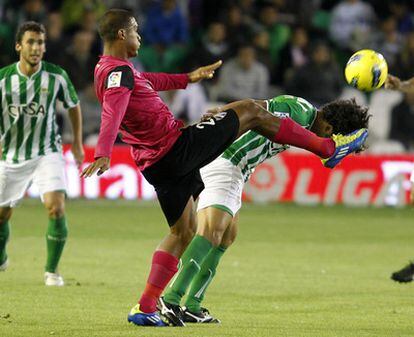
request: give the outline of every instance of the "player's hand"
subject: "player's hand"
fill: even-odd
[[[397,77],[389,74],[387,77],[385,84],[385,88],[387,89],[396,90],[400,90],[401,88],[402,83],[400,79]]]
[[[216,62],[216,63],[201,67],[197,69],[192,72],[188,73],[189,81],[191,83],[198,82],[204,79],[211,79],[214,75],[215,70],[219,68],[222,64],[222,60],[220,60]]]
[[[91,164],[84,169],[81,174],[80,177],[84,178],[91,177],[96,171],[98,176],[99,176],[109,169],[110,163],[110,158],[108,157],[101,157],[97,159]]]
[[[84,150],[82,144],[78,143],[73,143],[71,149],[71,151],[73,155],[78,168],[80,167],[84,160],[85,155]]]

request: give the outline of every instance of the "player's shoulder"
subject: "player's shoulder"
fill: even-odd
[[[95,67],[101,69],[105,72],[110,72],[120,70],[129,71],[133,72],[133,67],[131,63],[125,60],[115,58],[111,57],[101,57],[99,61]]]
[[[16,62],[9,65],[5,66],[1,68],[0,69],[0,80],[8,76],[10,76],[16,73],[17,73],[17,64]]]
[[[66,71],[60,66],[46,61],[42,61],[42,67],[44,71],[54,74],[59,75],[65,75],[66,73]]]
[[[126,87],[129,89],[133,89],[134,85],[134,74],[132,69],[130,65],[126,64],[121,64],[117,65],[114,65],[106,69],[105,80],[105,87],[109,89],[109,88],[120,87]]]

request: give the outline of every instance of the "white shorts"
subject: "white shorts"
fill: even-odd
[[[36,185],[42,198],[45,192],[60,191],[66,191],[65,166],[65,162],[61,153],[52,153],[17,164],[10,164],[0,160],[0,207],[14,207],[24,196],[26,191],[32,182]]]
[[[198,211],[207,207],[214,206],[218,207],[228,212],[233,216],[238,212],[241,207],[242,201],[242,193],[244,182],[240,168],[232,164],[229,160],[219,157],[209,164],[200,170],[201,176],[205,185],[205,189],[200,193],[197,209]]]

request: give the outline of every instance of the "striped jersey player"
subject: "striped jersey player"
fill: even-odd
[[[181,269],[161,300],[171,306],[181,305],[182,298],[188,289],[188,294],[184,303],[183,318],[185,322],[202,323],[216,323],[220,321],[210,315],[209,311],[201,306],[205,293],[215,274],[220,258],[235,239],[238,225],[238,215],[242,202],[241,198],[244,185],[259,164],[268,159],[287,149],[288,145],[275,143],[253,131],[249,131],[241,136],[228,147],[221,156],[200,170],[205,188],[200,194],[197,210],[198,226],[196,235],[181,257]],[[269,100],[256,101],[271,113],[281,118],[291,118],[303,128],[309,129],[321,137],[336,137],[336,134],[346,134],[358,129],[367,127],[368,119],[367,109],[359,106],[352,100],[345,100],[332,102],[324,106],[319,110],[303,98],[287,95],[282,95]]]
[[[0,124],[1,153],[0,166],[0,271],[6,270],[9,263],[6,246],[9,236],[9,221],[14,207],[24,195],[30,184],[36,185],[49,217],[46,235],[47,247],[47,259],[45,267],[45,284],[49,286],[62,286],[64,282],[62,277],[58,272],[58,264],[67,238],[67,229],[64,208],[66,185],[61,140],[56,122],[56,101],[61,101],[68,110],[73,132],[72,154],[79,166],[83,160],[81,113],[78,98],[72,83],[64,70],[58,66],[42,60],[45,49],[46,34],[43,25],[35,22],[25,22],[18,29],[16,36],[16,50],[19,54],[19,61],[0,69],[0,95],[1,101]]]
[[[60,100],[66,109],[76,107],[78,103],[78,98],[75,90],[66,72],[59,66],[42,61],[37,71],[29,77],[21,72],[19,63],[15,63],[0,69],[0,85],[2,114],[0,114],[0,131],[2,143],[2,161],[16,164],[42,156],[61,151],[61,139],[56,122],[56,100]]]

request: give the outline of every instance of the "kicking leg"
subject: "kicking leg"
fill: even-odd
[[[8,259],[6,251],[6,245],[9,239],[9,233],[10,231],[8,222],[12,214],[12,208],[8,207],[1,207],[0,210],[0,271],[3,271],[7,269],[8,265]]]
[[[233,109],[238,116],[240,124],[239,131],[239,136],[249,130],[253,130],[274,142],[284,144],[291,145],[305,149],[312,152],[322,158],[326,158],[324,165],[332,168],[338,164],[345,156],[362,148],[368,134],[367,129],[360,129],[345,136],[339,135],[332,138],[326,138],[320,137],[303,127],[289,118],[279,118],[269,113],[260,103],[253,100],[242,100],[244,101],[233,102],[219,109],[222,111]]]
[[[319,137],[313,133],[307,130],[289,118],[280,118],[269,113],[260,103],[250,99],[231,103],[220,108],[221,112],[230,109],[235,111],[238,116],[240,125],[238,137],[249,130],[253,130],[274,142],[300,147],[310,151],[323,158],[328,158],[335,152],[335,144],[332,139]]]

